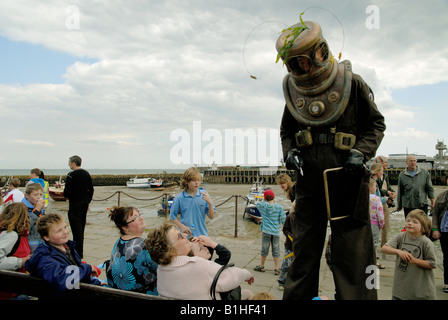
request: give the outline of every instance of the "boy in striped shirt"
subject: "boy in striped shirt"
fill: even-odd
[[[272,251],[275,267],[274,271],[275,275],[279,275],[280,271],[279,265],[280,251],[280,233],[286,217],[284,208],[279,204],[274,202],[275,196],[272,190],[269,189],[264,192],[264,201],[256,205],[262,216],[261,228],[262,234],[262,239],[261,260],[260,265],[254,268],[255,271],[265,272],[264,266],[269,250],[269,248],[272,244]]]

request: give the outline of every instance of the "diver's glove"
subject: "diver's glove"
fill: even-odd
[[[344,166],[344,169],[346,173],[356,176],[360,176],[364,173],[365,169],[364,164],[364,154],[359,151],[355,149],[351,149],[350,152],[349,156]]]
[[[303,176],[303,172],[302,168],[303,164],[303,160],[300,156],[300,151],[294,148],[289,151],[288,152],[285,162],[286,168],[290,170],[296,170],[300,172]]]

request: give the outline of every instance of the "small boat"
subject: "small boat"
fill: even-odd
[[[261,214],[257,208],[256,204],[264,200],[264,193],[265,189],[260,181],[258,179],[251,188],[250,192],[246,196],[246,205],[243,217],[244,219],[247,216],[255,222],[260,224],[262,220]]]
[[[48,190],[50,197],[55,201],[64,201],[66,200],[63,193],[64,192],[65,184],[61,179],[61,176],[59,180],[60,181],[55,182],[52,187],[49,187]]]
[[[150,182],[150,187],[153,188],[159,188],[163,186],[163,180],[161,179],[151,179]]]
[[[173,195],[168,195],[166,202],[164,198],[161,201],[161,208],[157,211],[159,216],[164,216],[166,211],[166,213],[167,217],[170,213],[170,211],[174,198],[176,197]]]
[[[149,188],[151,187],[150,182],[152,178],[138,178],[137,176],[134,178],[129,179],[126,183],[126,186],[129,188]]]

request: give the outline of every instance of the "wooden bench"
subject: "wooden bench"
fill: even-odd
[[[0,270],[0,291],[12,292],[27,295],[41,299],[52,299],[75,300],[168,300],[158,296],[154,296],[135,292],[88,284],[80,283],[78,289],[74,289],[68,290],[62,294],[57,296],[53,294],[51,289],[47,283],[41,279],[31,276],[28,274],[12,271]]]

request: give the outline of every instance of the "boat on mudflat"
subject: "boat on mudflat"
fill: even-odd
[[[161,179],[151,179],[150,182],[150,187],[153,188],[159,188],[163,186],[163,180]]]
[[[59,181],[55,182],[52,186],[48,188],[49,196],[55,201],[64,201],[66,200],[63,193],[64,192],[65,184],[60,178]]]
[[[151,186],[150,182],[152,178],[140,178],[136,177],[130,179],[126,182],[126,186],[129,188],[150,188]]]
[[[159,216],[169,215],[170,214],[170,210],[175,197],[175,195],[170,195],[166,198],[166,202],[165,199],[163,199],[161,201],[161,207],[157,212]]]
[[[246,205],[243,217],[244,218],[247,216],[255,222],[259,224],[262,220],[261,214],[257,208],[256,204],[264,200],[264,193],[265,189],[260,181],[258,179],[251,188],[250,192],[246,196]]]

